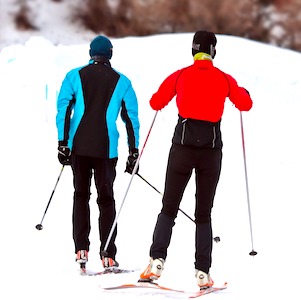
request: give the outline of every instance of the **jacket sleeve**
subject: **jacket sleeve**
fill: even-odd
[[[123,97],[123,99],[121,109],[121,117],[122,119],[125,124],[127,133],[129,150],[134,148],[138,149],[139,145],[139,131],[140,125],[138,115],[138,103],[135,91],[134,90],[131,83],[129,81],[129,84]]]
[[[164,108],[173,98],[176,94],[176,83],[181,71],[182,70],[179,70],[170,75],[163,81],[158,90],[156,93],[154,93],[150,100],[150,106],[155,110],[160,110]]]
[[[235,79],[231,76],[227,74],[226,76],[228,80],[229,84],[229,97],[230,101],[234,104],[237,109],[241,111],[248,111],[252,108],[253,102],[248,91],[244,88],[239,86],[238,85]]]
[[[59,95],[58,94],[57,104],[57,108],[56,123],[58,134],[58,140],[61,141],[68,141],[69,137],[70,121],[71,113],[74,101],[74,94],[73,89],[71,83],[68,78],[68,76],[66,76],[62,83],[62,84]]]

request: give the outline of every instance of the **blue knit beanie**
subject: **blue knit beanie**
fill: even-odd
[[[111,59],[112,55],[112,49],[113,47],[111,42],[107,37],[103,36],[97,36],[97,37],[93,39],[90,45],[90,48],[89,53],[91,57],[96,56],[100,56],[104,57],[109,60]]]

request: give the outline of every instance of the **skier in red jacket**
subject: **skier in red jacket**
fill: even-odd
[[[153,235],[153,240],[150,250],[150,263],[140,277],[140,281],[151,281],[160,278],[167,255],[167,249],[170,243],[173,228],[183,194],[193,170],[195,171],[196,193],[195,222],[196,226],[195,245],[195,274],[198,286],[203,289],[214,285],[209,273],[211,265],[212,239],[211,214],[216,190],[220,175],[222,158],[222,141],[220,127],[221,120],[223,113],[225,100],[227,96],[239,111],[249,111],[253,103],[247,90],[239,86],[234,78],[220,70],[213,65],[213,60],[216,54],[215,48],[217,41],[215,33],[204,31],[199,31],[194,34],[192,46],[193,64],[175,72],[166,78],[151,99],[150,104],[154,110],[162,110],[176,95],[176,102],[178,109],[178,122],[175,129],[167,165],[165,187],[162,203],[162,208],[157,220]]]

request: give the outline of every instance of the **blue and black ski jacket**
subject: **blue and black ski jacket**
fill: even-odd
[[[74,69],[67,73],[66,77],[63,81],[57,101],[57,110],[56,123],[58,131],[58,140],[66,143],[74,154],[93,157],[106,158],[114,158],[118,157],[118,144],[119,134],[116,123],[119,113],[126,127],[129,149],[139,148],[139,133],[138,104],[136,95],[130,80],[124,75],[112,68],[109,61],[105,61],[97,59],[91,59],[88,65]]]

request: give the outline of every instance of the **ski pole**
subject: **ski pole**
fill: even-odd
[[[244,160],[245,179],[246,183],[247,200],[248,208],[249,221],[250,229],[251,240],[252,250],[249,254],[249,255],[254,256],[258,254],[256,253],[258,252],[254,251],[253,242],[253,238],[252,221],[251,216],[250,201],[249,194],[248,177],[247,173],[246,154],[245,147],[244,132],[242,114],[242,112],[240,112],[241,133],[242,139],[243,156]]]
[[[156,112],[152,122],[148,133],[143,146],[135,164],[134,169],[133,169],[130,181],[128,185],[120,207],[118,213],[117,213],[110,231],[104,248],[102,252],[101,253],[102,256],[106,256],[108,255],[107,250],[112,237],[114,231],[116,227],[119,216],[125,201],[127,195],[129,190],[135,174],[137,171],[139,164],[139,162],[143,153],[145,146],[147,142],[152,129],[158,112],[157,110]]]
[[[138,173],[135,174],[137,175],[151,187],[157,192],[161,195],[163,195],[162,193],[151,184],[144,178]],[[195,223],[195,222],[189,215],[179,208],[179,212],[180,211],[188,218],[193,222]]]
[[[138,173],[135,174],[137,175],[143,180],[156,191],[160,194],[163,195],[162,193],[151,184],[144,178]],[[179,208],[180,211],[193,222],[195,223],[195,221],[187,214],[182,210]],[[217,236],[212,239],[217,243],[219,243],[221,240],[219,236]]]
[[[48,209],[53,196],[56,189],[57,185],[59,181],[64,168],[64,165],[62,165],[62,167],[58,177],[56,183],[52,192],[49,200],[44,213],[42,219],[40,223],[36,225],[36,229],[38,230],[42,230],[43,228],[42,223],[45,217],[46,213]]]

